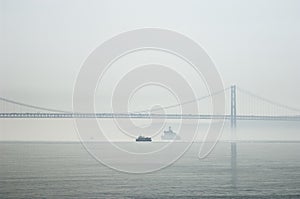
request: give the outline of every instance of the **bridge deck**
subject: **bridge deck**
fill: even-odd
[[[229,115],[201,115],[183,114],[184,115],[176,114],[126,114],[118,113],[120,114],[104,113],[98,113],[94,114],[90,113],[0,113],[0,118],[125,118],[148,119],[210,119],[219,120],[221,119],[230,120],[231,116]],[[270,116],[248,115],[237,115],[236,118],[238,120],[266,120],[289,121],[300,121],[300,115],[290,116]]]

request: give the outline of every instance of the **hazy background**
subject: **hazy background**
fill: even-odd
[[[82,64],[92,50],[106,40],[122,32],[145,27],[155,27],[169,29],[179,32],[191,38],[202,46],[213,60],[223,79],[225,86],[234,84],[270,99],[299,109],[300,93],[298,87],[300,75],[300,22],[300,1],[293,0],[209,1],[114,1],[61,1],[57,0],[49,1],[32,1],[0,0],[0,96],[30,104],[66,110],[72,110],[72,94],[74,82]],[[73,131],[72,121],[34,121],[0,120],[0,140],[32,140],[76,140],[76,135]],[[300,138],[295,132],[300,128],[296,127],[291,135],[285,134],[281,137],[276,137],[290,140]],[[22,133],[25,127],[27,134]]]

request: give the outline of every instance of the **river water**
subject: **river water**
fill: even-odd
[[[124,198],[162,198],[191,197],[214,198],[300,198],[300,143],[294,142],[245,142],[237,143],[236,164],[232,166],[231,144],[226,142],[218,143],[216,147],[208,157],[202,160],[197,158],[200,143],[194,143],[188,151],[174,164],[164,169],[149,174],[131,174],[119,172],[102,165],[90,156],[80,143],[62,143],[22,142],[1,142],[0,147],[0,198]],[[120,157],[120,164],[128,164],[132,167],[138,166],[139,162],[128,162]],[[120,144],[127,147],[136,146],[136,143],[125,142]],[[104,151],[108,144],[103,142],[97,144]],[[162,144],[153,142],[148,144],[147,147]]]

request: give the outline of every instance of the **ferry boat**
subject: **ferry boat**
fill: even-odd
[[[152,141],[151,137],[138,136],[140,137],[136,138],[136,142],[151,142]]]
[[[162,140],[180,140],[180,136],[176,134],[176,133],[172,131],[171,127],[169,125],[169,129],[168,131],[164,131],[163,135],[161,137]]]

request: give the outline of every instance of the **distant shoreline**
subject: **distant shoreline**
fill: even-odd
[[[81,144],[81,142],[79,141],[24,141],[20,140],[18,141],[9,140],[5,141],[0,141],[0,145],[2,143],[32,143],[41,144],[39,143],[48,144]],[[300,140],[239,140],[235,142],[238,143],[300,143]],[[134,140],[132,141],[114,141],[111,143],[136,143]],[[90,141],[87,143],[109,143],[111,142],[105,141]],[[218,141],[218,143],[231,143],[231,141],[227,140],[221,140],[223,141]],[[153,141],[153,143],[166,143],[169,141]],[[174,141],[177,143],[187,143],[184,141]],[[195,141],[192,143],[204,143],[200,141],[199,141]],[[209,143],[211,142],[206,142]]]

